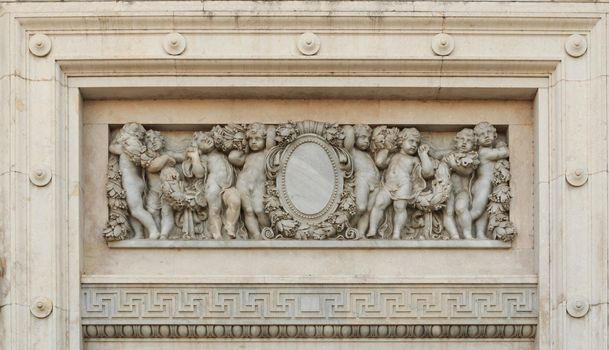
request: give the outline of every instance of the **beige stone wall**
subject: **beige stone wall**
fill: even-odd
[[[157,1],[153,2],[0,2],[0,271],[0,349],[193,349],[274,348],[313,349],[372,348],[607,349],[607,56],[607,3],[491,2],[401,2],[361,1],[341,2]],[[349,123],[415,125],[431,136],[484,120],[494,123],[507,138],[511,150],[513,201],[511,215],[520,232],[512,246],[495,248],[365,247],[299,247],[111,248],[99,236],[106,214],[104,187],[109,130],[131,120],[168,131],[185,132],[216,123],[261,121],[273,123],[293,119],[313,119]],[[300,34],[313,31],[320,40],[319,52],[306,56],[297,48]],[[183,35],[187,48],[181,53],[164,50],[165,36],[173,31]],[[450,34],[455,48],[444,56],[431,44],[438,33]]]
[[[83,120],[84,155],[87,160],[83,172],[84,201],[83,272],[87,278],[99,275],[122,275],[183,276],[202,275],[233,280],[235,276],[254,276],[261,275],[296,278],[307,276],[358,275],[376,278],[380,276],[397,279],[407,276],[413,280],[425,278],[448,280],[456,276],[476,276],[480,278],[518,275],[535,276],[534,223],[533,111],[532,101],[423,101],[401,100],[317,100],[235,99],[236,100],[103,100],[85,102]],[[454,130],[464,125],[473,125],[482,120],[487,120],[508,131],[512,159],[518,159],[512,165],[514,200],[511,215],[521,233],[510,249],[463,250],[360,250],[338,249],[329,251],[316,249],[300,251],[296,254],[292,249],[264,250],[180,250],[126,250],[109,248],[100,236],[107,217],[104,173],[107,162],[108,131],[110,127],[132,121],[167,130],[185,128],[196,130],[219,123],[263,121],[269,123],[279,123],[303,118],[343,123],[363,123],[407,125],[419,126],[423,133],[423,137],[435,142],[437,146],[450,146],[438,142],[451,140]]]

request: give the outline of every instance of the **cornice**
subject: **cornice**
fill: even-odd
[[[269,76],[377,76],[473,76],[547,76],[555,70],[561,60],[535,59],[528,58],[516,59],[498,59],[478,58],[457,59],[436,57],[427,59],[416,58],[390,59],[368,58],[265,58],[261,59],[241,58],[210,59],[200,58],[148,58],[137,59],[58,59],[57,64],[68,77],[89,76],[123,76],[136,75],[169,76],[178,75],[182,76],[215,75],[221,73],[225,76],[254,76],[258,75]]]
[[[513,33],[522,35],[541,33],[545,34],[560,33],[587,32],[597,24],[602,16],[593,14],[577,15],[578,14],[544,16],[536,15],[480,15],[446,14],[442,16],[420,12],[400,13],[390,12],[350,14],[336,13],[299,13],[295,17],[294,12],[273,14],[257,13],[247,13],[217,14],[197,11],[173,12],[169,15],[165,12],[118,13],[101,10],[89,12],[35,13],[31,12],[15,13],[15,17],[26,30],[52,32],[56,34],[70,34],[88,32],[117,32],[158,31],[163,32],[169,29],[186,33],[227,32],[300,32],[313,29],[317,33],[343,33],[347,34],[360,33],[434,33],[441,31],[452,33]]]

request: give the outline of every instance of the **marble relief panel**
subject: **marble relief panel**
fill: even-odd
[[[106,241],[137,239],[158,240],[478,240],[513,241],[517,231],[509,218],[511,200],[509,150],[505,136],[488,122],[480,122],[455,132],[421,132],[415,128],[381,125],[327,123],[316,121],[291,121],[277,124],[260,123],[203,125],[196,131],[160,131],[134,123],[126,123],[110,135],[107,188],[109,216],[103,235]]]

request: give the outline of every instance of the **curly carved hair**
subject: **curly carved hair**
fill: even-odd
[[[356,137],[361,135],[365,135],[369,137],[372,135],[372,128],[368,125],[362,124],[358,124],[353,126],[354,132]]]
[[[266,137],[267,133],[267,130],[265,125],[261,123],[252,123],[247,126],[246,135],[247,138],[251,138],[255,136]]]
[[[151,141],[155,139],[155,138],[161,141],[158,149],[154,150],[157,151],[160,149],[162,149],[165,144],[166,140],[165,138],[159,131],[150,129],[146,131],[145,137],[145,141],[147,148],[149,148],[152,142]]]
[[[476,125],[475,126],[473,130],[475,135],[477,135],[481,133],[482,131],[486,130],[490,130],[495,134],[497,133],[496,128],[491,124],[487,122],[481,122]]]
[[[421,138],[421,135],[419,131],[415,128],[403,128],[398,135],[398,141],[400,144],[404,142],[408,137],[415,137],[420,143]]]

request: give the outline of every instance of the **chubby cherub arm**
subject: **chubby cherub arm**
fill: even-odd
[[[177,162],[182,162],[186,159],[185,154],[183,151],[179,152],[173,151],[167,151],[164,153],[168,155],[172,158]]]
[[[382,149],[375,153],[374,159],[375,163],[379,169],[385,169],[388,167],[389,163],[391,157],[390,156],[389,150],[385,149]]]
[[[430,158],[428,153],[429,151],[429,146],[425,144],[421,144],[423,145],[420,145],[418,151],[419,157],[421,161],[421,173],[424,178],[429,178],[433,176],[434,174],[434,167],[433,163]]]
[[[171,166],[175,165],[176,161],[173,158],[166,154],[163,154],[158,157],[154,158],[149,164],[147,167],[147,171],[154,173],[159,172],[166,166]]]
[[[205,178],[206,176],[207,170],[207,166],[206,161],[199,160],[201,159],[197,157],[196,156],[193,160],[192,167],[192,171],[193,175],[197,178]]]
[[[454,153],[451,153],[440,159],[449,166],[449,168],[457,174],[461,176],[469,176],[474,171],[475,167],[476,166],[473,166],[465,167],[457,163]]]
[[[246,156],[245,152],[238,150],[233,150],[229,153],[228,158],[229,162],[233,165],[237,167],[241,167],[243,166],[245,162]]]
[[[194,144],[186,149],[185,156],[185,161],[182,166],[185,167],[186,163],[188,169],[185,169],[185,174],[189,173],[188,177],[193,176],[197,178],[206,178],[207,167],[206,160],[201,160],[198,149],[197,145],[193,143]]]
[[[509,150],[506,144],[502,142],[498,142],[496,148],[490,149],[486,155],[490,160],[495,161],[503,159],[507,159],[509,156]]]

